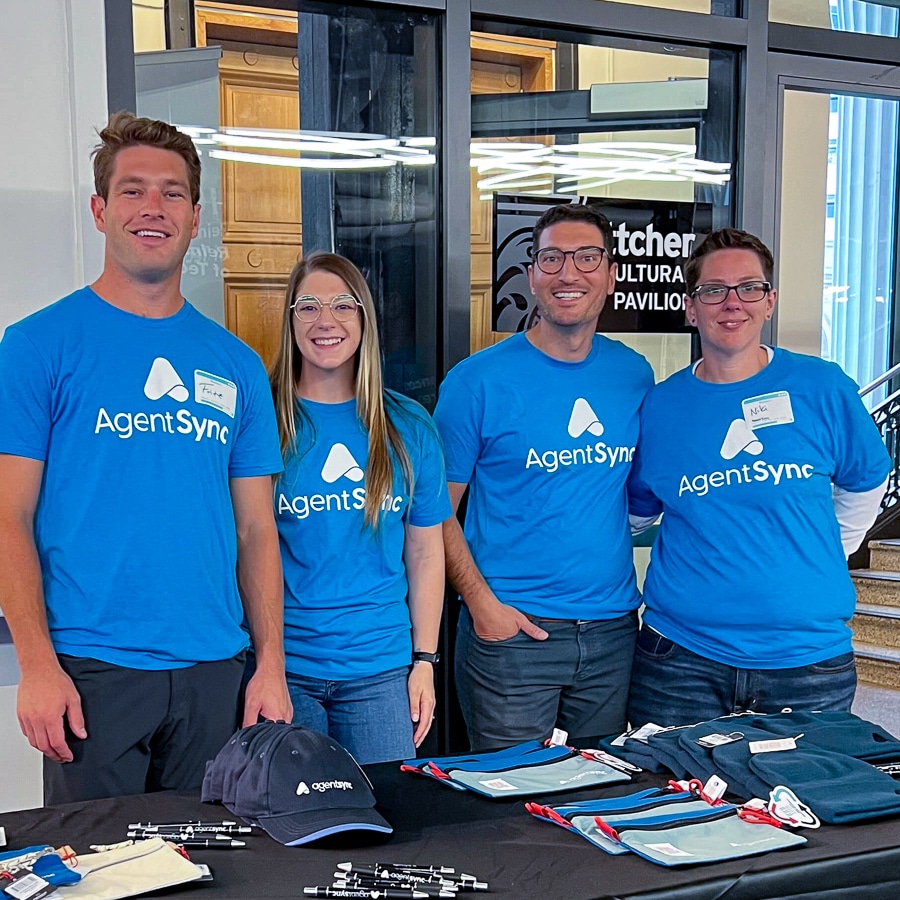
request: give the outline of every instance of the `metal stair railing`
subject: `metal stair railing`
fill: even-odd
[[[881,434],[892,461],[892,468],[881,507],[880,519],[888,514],[892,517],[900,511],[900,389],[891,393],[871,410],[870,414]],[[900,377],[900,362],[876,379],[859,390],[859,395],[862,399],[896,377]]]

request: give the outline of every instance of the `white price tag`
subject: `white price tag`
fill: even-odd
[[[649,849],[662,853],[669,856],[686,857],[692,856],[693,854],[676,847],[670,843],[661,843],[659,844],[650,844],[644,845]]]
[[[633,739],[646,743],[649,737],[666,729],[653,723],[647,723],[639,728],[629,736]]]
[[[551,736],[549,740],[549,746],[565,746],[568,739],[568,732],[558,728],[554,728]]]
[[[493,778],[495,779],[481,780],[479,782],[480,784],[490,789],[499,791],[516,790],[516,786],[501,778]]]
[[[724,794],[727,788],[727,783],[717,775],[712,775],[702,789],[702,793],[710,802],[714,803],[720,799]]]
[[[796,740],[792,737],[778,739],[751,741],[749,743],[749,749],[751,754],[783,751],[796,749]]]
[[[734,742],[742,739],[743,735],[739,733],[726,734],[720,733],[712,733],[696,740],[697,744],[704,747],[710,748],[719,746]]]

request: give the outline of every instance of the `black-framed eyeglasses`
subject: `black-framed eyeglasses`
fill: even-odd
[[[312,295],[303,295],[297,298],[291,306],[294,314],[299,321],[306,323],[312,323],[318,320],[321,315],[323,307],[328,307],[331,311],[333,317],[339,321],[348,321],[354,318],[362,305],[358,299],[349,294],[339,294],[327,303]]]
[[[571,256],[577,270],[584,273],[589,273],[598,269],[602,263],[604,256],[608,256],[608,251],[601,247],[594,246],[590,247],[581,247],[575,250],[566,251],[550,247],[539,250],[534,257],[535,263],[544,274],[557,274],[564,268],[566,256]]]
[[[766,281],[749,281],[734,285],[729,285],[722,283],[711,283],[699,285],[690,293],[691,297],[706,305],[717,305],[722,303],[727,299],[729,292],[734,291],[735,295],[741,302],[752,303],[762,301],[772,289],[772,285]]]

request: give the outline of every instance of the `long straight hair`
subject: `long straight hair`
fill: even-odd
[[[297,412],[302,413],[302,401],[297,395],[303,360],[294,338],[292,305],[297,296],[299,285],[311,272],[320,271],[329,273],[341,278],[362,306],[362,336],[355,358],[355,392],[357,415],[368,436],[368,460],[365,476],[366,493],[364,523],[374,530],[378,528],[383,502],[393,492],[394,466],[391,456],[393,450],[408,492],[412,490],[412,465],[400,434],[387,407],[400,416],[401,406],[383,387],[380,345],[374,304],[368,285],[358,268],[348,258],[318,250],[299,261],[292,270],[286,292],[279,350],[270,372],[270,380],[277,417],[282,455],[286,459],[296,451],[298,430]]]

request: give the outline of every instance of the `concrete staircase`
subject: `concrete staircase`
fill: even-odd
[[[854,634],[854,648],[857,658],[858,678],[861,683],[900,691],[900,539],[870,541],[871,560],[869,569],[851,570],[857,593],[856,613],[851,623]]]

